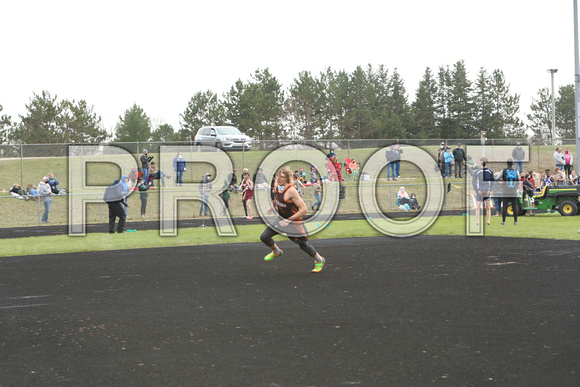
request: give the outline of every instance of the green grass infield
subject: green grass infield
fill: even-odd
[[[158,230],[127,232],[123,234],[90,233],[85,236],[41,236],[26,238],[3,239],[0,253],[2,257],[13,256],[70,253],[79,253],[93,251],[122,250],[126,249],[217,244],[260,242],[259,236],[266,226],[262,224],[236,226],[237,237],[219,237],[213,227],[201,228],[179,228],[177,237],[161,237]],[[532,217],[524,216],[519,218],[517,227],[513,223],[513,218],[507,218],[505,226],[501,226],[501,217],[492,216],[491,226],[483,225],[483,236],[474,236],[474,238],[490,236],[568,240],[580,240],[577,217],[564,217],[557,214],[538,214]],[[309,240],[340,238],[384,236],[365,220],[343,220],[330,222],[328,227],[316,234],[311,236]],[[441,216],[421,235],[466,235],[466,216]],[[275,240],[286,240],[285,236],[278,236]]]

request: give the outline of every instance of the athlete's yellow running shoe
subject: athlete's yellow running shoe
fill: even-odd
[[[325,264],[325,259],[321,257],[322,258],[322,262],[316,262],[315,260],[315,267],[312,271],[313,273],[317,273],[321,271],[323,268]]]
[[[282,256],[283,252],[280,248],[280,252],[277,256],[273,251],[264,257],[265,262],[266,261],[270,261],[274,259],[274,257]]]

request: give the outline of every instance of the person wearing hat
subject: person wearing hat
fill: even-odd
[[[125,209],[127,205],[124,201],[124,190],[123,185],[119,180],[115,180],[112,185],[108,186],[105,190],[103,197],[103,200],[107,203],[109,211],[109,234],[115,233],[115,226],[116,218],[119,218],[117,230],[117,233],[125,233],[126,211]]]
[[[453,151],[454,163],[455,161],[454,177],[457,178],[457,177],[462,178],[463,164],[467,159],[464,151],[461,146],[461,143],[458,143],[456,148]]]
[[[40,195],[45,208],[45,210],[42,216],[41,221],[45,223],[50,223],[48,219],[49,213],[51,208],[52,200],[52,192],[51,188],[49,184],[49,178],[45,175],[40,182],[38,187],[38,191]]]
[[[201,205],[199,213],[199,216],[202,216],[202,212],[206,217],[208,214],[208,210],[209,196],[212,189],[212,185],[210,180],[212,175],[210,173],[206,173],[202,178],[199,185],[199,190],[201,197]]]
[[[148,156],[148,151],[145,149],[143,149],[140,159],[142,166],[142,170],[143,174],[142,177],[145,181],[146,182],[148,181],[149,173],[149,169],[150,165],[149,164],[152,158]]]
[[[442,177],[446,176],[445,175],[445,163],[444,154],[446,150],[445,143],[446,142],[441,142],[440,147],[438,151],[438,155],[437,162]]]
[[[184,157],[182,156],[182,152],[178,152],[176,157],[173,160],[173,167],[175,174],[176,178],[175,179],[175,185],[179,185],[182,186],[183,182],[183,175],[186,170],[186,161]]]
[[[449,177],[450,179],[452,176],[452,166],[454,161],[454,157],[449,146],[448,147],[447,145],[445,153],[444,151],[445,171],[445,177]]]
[[[521,148],[521,146],[520,142],[516,142],[516,146],[512,151],[512,157],[514,161],[514,168],[518,170],[521,176],[523,169],[523,162],[525,158],[525,152],[523,148]]]
[[[330,160],[331,158],[332,160],[332,157],[336,156],[334,152],[334,148],[330,148],[330,150],[326,157],[326,158]]]

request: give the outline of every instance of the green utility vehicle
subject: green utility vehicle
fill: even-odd
[[[563,216],[568,216],[577,215],[580,204],[580,186],[548,186],[543,189],[542,193],[533,197],[533,202],[531,205],[528,197],[523,198],[518,190],[518,199],[519,215],[524,215],[529,210],[544,210],[557,211]],[[513,209],[511,203],[507,209],[508,214],[513,216]]]

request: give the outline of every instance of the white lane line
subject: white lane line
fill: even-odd
[[[50,305],[51,304],[31,304],[29,305],[24,305],[6,306],[0,306],[0,309],[4,309],[19,308],[23,308],[34,307]]]

